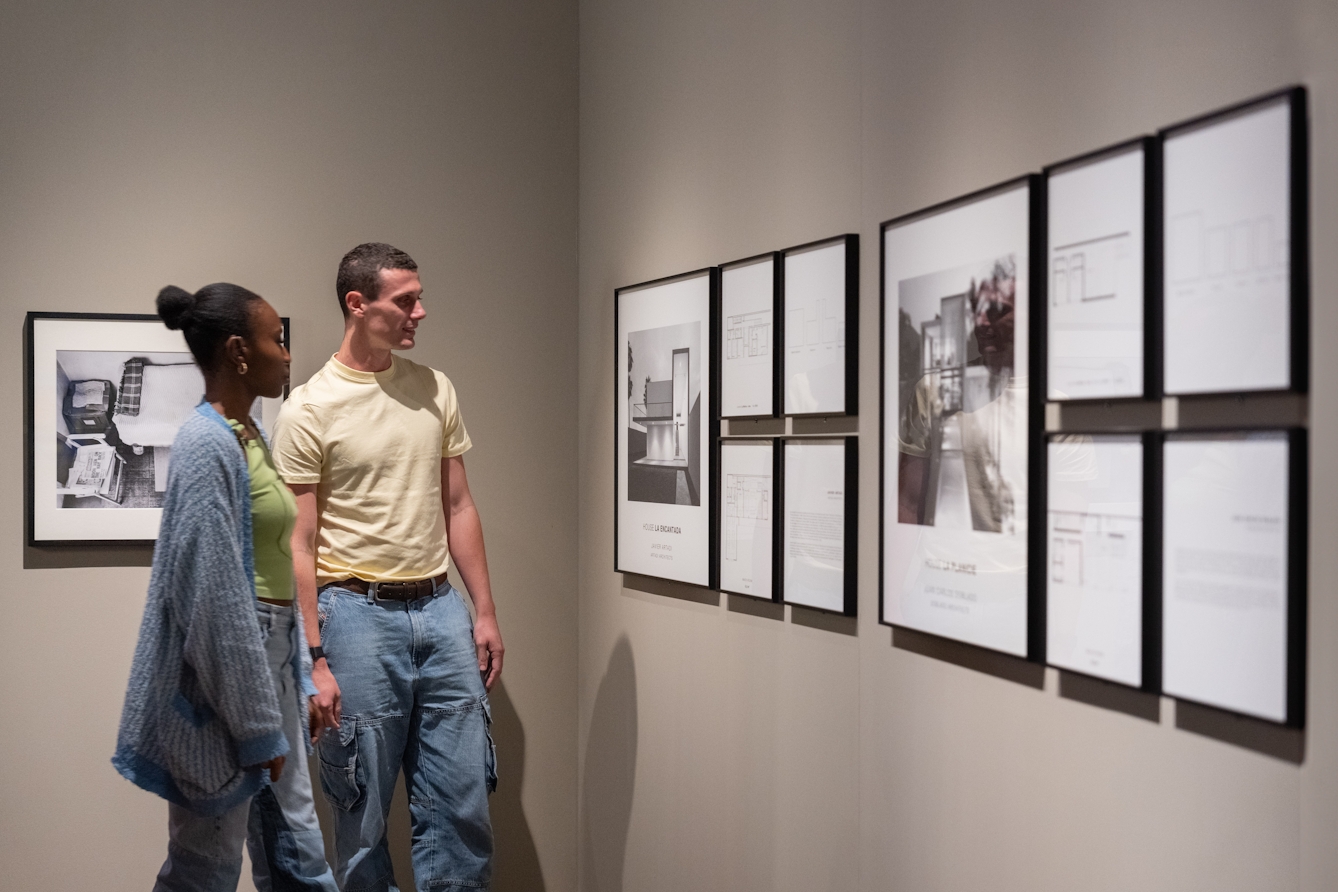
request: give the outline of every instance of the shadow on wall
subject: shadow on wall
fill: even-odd
[[[615,645],[595,699],[584,763],[582,824],[583,872],[585,892],[622,892],[624,867],[635,776],[637,745],[637,700],[635,666],[629,642],[624,635]]]
[[[495,843],[493,890],[498,892],[545,892],[546,888],[533,837],[524,814],[521,798],[525,760],[525,732],[519,716],[506,691],[504,683],[499,682],[490,694],[493,721],[492,734],[498,751],[499,781],[497,791],[489,798]],[[416,892],[411,859],[412,831],[404,782],[402,774],[397,783],[388,821],[388,837],[395,877],[401,892]],[[334,863],[331,815],[323,795],[316,795],[316,806],[326,841],[327,857]],[[320,791],[319,770],[311,770],[313,788]]]

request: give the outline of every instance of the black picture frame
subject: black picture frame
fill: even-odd
[[[1294,427],[1250,428],[1228,428],[1222,427],[1167,432],[1155,435],[1160,457],[1157,504],[1160,544],[1157,566],[1147,568],[1163,576],[1166,486],[1170,483],[1165,472],[1164,446],[1179,440],[1200,440],[1244,438],[1261,435],[1271,435],[1285,439],[1287,446],[1287,520],[1285,589],[1287,601],[1284,617],[1285,639],[1285,717],[1282,721],[1170,690],[1164,684],[1166,594],[1162,593],[1159,634],[1161,641],[1162,693],[1179,700],[1246,715],[1256,720],[1298,729],[1304,729],[1306,714],[1306,668],[1307,652],[1309,499],[1308,484],[1309,450],[1307,429]]]
[[[780,251],[779,309],[776,317],[782,320],[780,334],[783,339],[788,337],[788,307],[786,303],[785,264],[789,256],[841,243],[845,246],[844,312],[845,316],[844,375],[845,379],[844,408],[840,411],[822,411],[806,412],[790,411],[786,405],[788,340],[782,340],[779,362],[777,401],[779,405],[779,414],[791,417],[837,417],[858,415],[859,363],[859,238],[857,234],[844,234],[801,244]]]
[[[1106,437],[1137,440],[1140,448],[1142,477],[1140,491],[1142,506],[1140,546],[1141,554],[1138,576],[1140,588],[1139,658],[1140,684],[1135,686],[1106,674],[1091,672],[1072,665],[1056,663],[1047,646],[1046,664],[1065,672],[1089,676],[1106,683],[1129,687],[1157,695],[1161,689],[1161,570],[1162,562],[1161,517],[1162,480],[1161,471],[1161,433],[1157,431],[1068,430],[1062,433],[1054,432],[1046,435],[1042,444],[1047,448],[1058,439],[1075,436]],[[1038,531],[1046,540],[1046,558],[1047,574],[1053,571],[1052,556],[1048,550],[1052,545],[1048,523]]]
[[[758,254],[720,265],[720,297],[716,324],[719,335],[719,354],[716,360],[715,368],[718,380],[717,389],[721,396],[719,403],[721,420],[745,420],[763,418],[777,418],[782,416],[782,380],[784,337],[784,320],[781,301],[783,274],[783,256],[780,250]],[[726,414],[724,404],[725,352],[727,348],[727,328],[725,315],[725,275],[728,270],[767,261],[772,263],[771,347],[772,357],[770,410],[751,414]]]
[[[1035,346],[1044,343],[1047,297],[1045,285],[1046,180],[1040,173],[1029,173],[887,220],[879,226],[879,400],[878,623],[893,628],[902,625],[887,620],[887,529],[896,520],[887,518],[889,475],[886,458],[889,432],[887,377],[889,354],[887,328],[889,309],[886,239],[887,230],[905,225],[992,198],[1018,188],[1027,188],[1027,238],[1029,289],[1028,360],[1027,373],[1031,381],[1027,397],[1028,534],[1023,545],[1027,558],[1025,648],[1020,657],[1034,663],[1045,663],[1046,605],[1044,565],[1045,537],[1034,532],[1044,528],[1046,507],[1044,433],[1045,388],[1044,383],[1045,353]],[[960,640],[912,626],[905,626],[920,633],[955,641]],[[988,650],[989,646],[965,642]]]
[[[1110,159],[1129,152],[1141,151],[1143,156],[1142,224],[1143,228],[1142,258],[1143,322],[1142,392],[1126,396],[1052,399],[1049,394],[1051,377],[1049,368],[1050,336],[1048,300],[1050,295],[1048,262],[1050,221],[1047,208],[1046,231],[1040,240],[1040,249],[1046,262],[1041,267],[1045,284],[1047,322],[1037,347],[1045,360],[1038,386],[1045,399],[1067,405],[1125,403],[1160,399],[1162,395],[1162,313],[1163,269],[1162,168],[1161,141],[1157,136],[1143,135],[1047,165],[1041,171],[1046,183],[1048,203],[1049,181],[1055,175]]]
[[[717,532],[716,567],[716,585],[723,593],[772,602],[780,602],[782,559],[780,547],[781,514],[783,499],[781,478],[783,442],[782,438],[722,436],[716,440],[715,483],[715,528]],[[737,590],[726,585],[724,569],[725,554],[718,541],[725,536],[724,504],[727,497],[722,454],[725,447],[731,444],[767,444],[771,449],[770,471],[771,475],[770,534],[771,559],[769,567],[771,578],[769,589],[765,594]]]
[[[1289,113],[1288,225],[1289,229],[1288,260],[1289,269],[1288,298],[1289,385],[1282,388],[1256,388],[1244,389],[1225,387],[1219,390],[1181,390],[1167,387],[1165,381],[1166,335],[1165,310],[1169,296],[1162,292],[1162,319],[1160,356],[1162,363],[1160,374],[1165,395],[1191,398],[1230,395],[1239,393],[1262,394],[1308,393],[1310,356],[1309,337],[1310,285],[1309,130],[1307,89],[1296,84],[1162,128],[1156,135],[1162,147],[1161,198],[1165,211],[1166,177],[1166,144],[1175,138],[1259,111],[1270,105],[1285,104]],[[1166,259],[1166,239],[1170,236],[1163,226],[1159,255],[1164,274]]]
[[[716,458],[720,427],[718,407],[720,378],[715,367],[720,352],[719,331],[720,267],[711,266],[616,288],[614,292],[614,431],[614,571],[667,579],[707,588],[717,588],[718,554],[718,534],[715,506],[718,480]],[[659,574],[644,568],[637,569],[622,566],[619,543],[624,519],[621,510],[623,469],[626,458],[620,440],[620,405],[627,397],[623,396],[622,356],[628,347],[621,335],[623,295],[700,277],[707,277],[708,305],[703,323],[708,329],[706,354],[710,359],[710,367],[702,377],[702,394],[706,395],[707,403],[699,413],[705,423],[706,446],[701,457],[708,464],[701,475],[706,484],[706,492],[699,493],[699,502],[704,502],[706,526],[706,574],[702,581],[683,580],[680,576]]]
[[[842,437],[795,437],[781,440],[777,452],[776,479],[781,483],[777,488],[777,513],[778,517],[776,579],[779,592],[778,601],[810,610],[852,617],[858,615],[858,436]],[[793,445],[840,444],[844,447],[843,493],[844,497],[842,571],[843,601],[841,609],[835,610],[793,600],[786,596],[784,580],[785,518],[789,496],[785,482],[787,450]]]
[[[145,445],[159,446],[171,443],[134,443],[123,434],[115,412],[121,401],[116,399],[124,382],[126,361],[109,358],[109,368],[120,365],[115,380],[99,377],[106,386],[105,404],[81,413],[70,408],[88,428],[75,430],[63,406],[54,420],[38,409],[56,393],[43,384],[46,374],[65,375],[57,357],[63,352],[98,354],[190,355],[182,333],[168,331],[157,314],[129,314],[29,311],[24,320],[24,502],[25,541],[29,547],[92,548],[115,546],[152,546],[157,537],[144,534],[151,527],[155,534],[162,507],[153,504],[121,505],[136,487],[126,483],[128,462],[144,463],[151,472],[157,455],[144,456]],[[96,499],[98,507],[109,504],[121,510],[69,513],[70,507],[56,509],[59,514],[38,516],[38,473],[60,473],[59,462],[51,469],[38,456],[39,422],[45,428],[49,421],[59,443],[68,443],[76,454],[86,445],[108,454],[111,473],[103,475],[105,482],[122,479],[105,493],[91,491],[75,498]],[[44,343],[38,356],[37,331],[40,325],[44,337],[65,338],[66,349]],[[126,535],[76,535],[75,525],[109,533],[124,530]],[[290,318],[281,316],[285,346],[290,345]],[[66,535],[49,535],[49,527],[65,528]],[[71,333],[59,333],[62,323],[71,323]],[[194,365],[193,358],[173,365]],[[274,408],[287,398],[288,386]],[[89,324],[108,327],[90,331]],[[132,322],[135,328],[116,328]],[[48,336],[47,325],[55,327]]]

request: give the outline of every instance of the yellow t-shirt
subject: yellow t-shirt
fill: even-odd
[[[425,579],[444,573],[450,564],[441,488],[441,458],[461,455],[471,447],[451,382],[443,373],[394,355],[390,369],[376,373],[353,370],[333,358],[306,383],[295,389],[277,417],[272,445],[274,460],[284,480],[291,485],[317,484],[318,523],[316,564],[318,585],[355,577],[372,582]]]

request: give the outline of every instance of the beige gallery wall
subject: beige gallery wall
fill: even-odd
[[[1338,224],[1338,6],[1318,0],[1076,2],[695,0],[666,4],[582,0],[580,29],[580,864],[583,890],[1019,890],[1324,890],[1338,885],[1332,830],[1338,823],[1338,569],[1329,544],[1338,534],[1338,480],[1328,466],[1338,422],[1338,366],[1326,345],[1338,332],[1331,285]],[[1296,81],[1311,87],[1314,257],[1309,725],[1302,738],[1116,691],[913,636],[896,636],[877,623],[879,222]],[[826,622],[799,609],[753,609],[714,593],[613,572],[612,350],[614,288],[844,232],[861,236],[859,620]]]
[[[502,688],[493,695],[504,779],[493,801],[499,848],[497,888],[566,890],[575,883],[575,432],[576,130],[577,23],[574,4],[445,2],[84,2],[4,3],[0,55],[0,265],[7,271],[0,303],[0,372],[10,383],[0,398],[11,428],[11,457],[0,477],[11,506],[0,526],[8,602],[0,625],[0,889],[147,889],[166,849],[164,803],[119,778],[108,764],[148,577],[146,550],[25,549],[22,501],[23,320],[27,310],[144,313],[160,287],[234,280],[261,293],[292,320],[295,381],[305,380],[335,350],[341,329],[332,280],[340,254],[361,240],[389,240],[420,262],[429,313],[413,358],[445,369],[457,385],[475,448],[466,461],[485,525],[507,662]],[[405,852],[405,820],[396,818],[396,853]]]

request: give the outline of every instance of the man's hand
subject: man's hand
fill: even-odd
[[[268,769],[271,783],[277,783],[283,771],[285,760],[285,756],[279,756],[273,759],[255,766],[263,770]]]
[[[502,668],[504,649],[495,616],[477,617],[474,628],[474,637],[480,673],[483,677],[486,690],[490,691],[500,676]]]
[[[313,743],[318,742],[325,728],[338,729],[341,715],[341,698],[339,686],[328,666],[325,658],[316,661],[312,671],[312,681],[318,693],[310,698],[309,711],[311,739]]]

